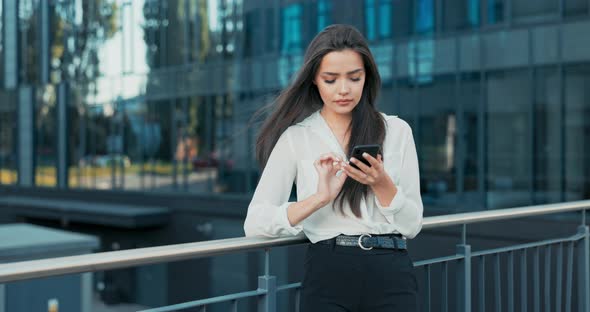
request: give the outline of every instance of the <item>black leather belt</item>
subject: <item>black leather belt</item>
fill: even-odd
[[[403,250],[407,249],[407,245],[406,240],[399,235],[394,234],[384,235],[377,235],[364,234],[356,236],[340,235],[331,239],[320,241],[317,243],[351,247],[358,247],[364,250],[370,250],[374,248],[385,249],[398,249]]]

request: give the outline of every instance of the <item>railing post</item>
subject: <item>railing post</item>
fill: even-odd
[[[265,275],[267,276],[259,276],[258,281],[258,290],[267,290],[266,294],[260,296],[258,303],[258,312],[276,312],[276,295],[277,291],[276,276],[271,276]]]
[[[579,241],[576,248],[578,256],[578,270],[579,274],[578,283],[578,311],[590,311],[590,248],[589,241],[590,243],[589,228],[585,225],[578,226],[578,233],[584,235],[583,239]]]
[[[4,284],[0,284],[0,312],[4,312],[5,310],[6,303],[5,300],[5,289]]]
[[[258,283],[258,290],[266,290],[266,294],[260,296],[258,303],[258,312],[276,312],[277,308],[277,304],[276,299],[277,288],[276,277],[270,275],[270,249],[265,249],[265,275],[259,276]]]
[[[458,261],[457,272],[457,303],[458,311],[465,312],[470,312],[471,310],[471,249],[470,245],[465,244],[457,245],[457,254],[463,256],[464,258]]]

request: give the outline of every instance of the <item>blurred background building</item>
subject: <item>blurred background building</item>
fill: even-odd
[[[286,84],[301,62],[304,48],[318,31],[332,23],[352,23],[368,37],[383,77],[383,90],[378,105],[383,112],[399,115],[412,125],[420,158],[423,192],[428,205],[454,206],[461,211],[587,198],[590,193],[588,98],[590,44],[586,35],[590,6],[587,0],[419,0],[297,1],[181,0],[151,1],[4,0],[0,8],[2,15],[0,47],[0,89],[0,180],[3,185],[35,186],[44,188],[168,192],[182,194],[215,193],[250,194],[255,186],[258,170],[252,153],[257,124],[249,123],[252,112],[264,105]]]
[[[138,231],[128,247],[242,235],[241,222],[259,174],[253,151],[258,124],[251,122],[252,114],[285,87],[301,63],[305,47],[320,30],[333,23],[352,24],[365,34],[376,58],[384,85],[378,103],[380,111],[401,116],[413,129],[420,163],[422,192],[427,211],[471,211],[585,199],[590,198],[590,3],[586,0],[186,0],[0,0],[0,188],[6,194],[165,206],[172,209],[173,228]],[[75,229],[102,235],[104,249],[125,248],[120,231],[80,222]],[[69,222],[51,223],[50,217],[20,216],[17,210],[0,217],[4,223],[18,218],[61,227]],[[228,217],[232,222],[214,221]]]

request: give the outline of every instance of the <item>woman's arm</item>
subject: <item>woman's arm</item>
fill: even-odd
[[[346,173],[342,172],[338,175],[342,160],[332,153],[328,153],[321,156],[313,163],[318,175],[318,181],[302,181],[302,183],[317,183],[317,192],[306,199],[296,202],[287,202],[291,191],[296,174],[297,162],[293,155],[298,155],[294,152],[288,130],[279,139],[271,154],[261,177],[250,205],[244,226],[246,236],[261,235],[273,237],[298,234],[302,229],[300,223],[316,211],[325,206],[335,198],[340,191],[347,177]]]
[[[343,160],[333,153],[327,153],[322,155],[314,161],[314,167],[318,175],[317,189],[315,194],[304,200],[291,205],[288,210],[288,216],[291,224],[297,224],[312,214],[317,210],[325,206],[333,200],[340,192],[345,181],[348,177],[346,173],[340,169],[342,169]],[[304,181],[304,183],[312,183],[312,181]]]
[[[259,235],[273,237],[292,235],[296,235],[303,229],[299,226],[292,226],[287,213],[288,209],[294,202],[288,202],[296,175],[297,162],[294,156],[295,154],[292,147],[290,134],[288,128],[280,137],[272,151],[264,168],[249,206],[244,226],[245,236],[254,236]]]
[[[327,205],[330,201],[324,196],[320,195],[316,193],[304,200],[293,203],[288,207],[288,219],[291,226],[298,224],[319,209]]]
[[[402,158],[399,176],[399,183],[393,188],[386,189],[386,186],[379,186],[373,189],[376,195],[375,201],[380,210],[389,222],[396,225],[399,232],[407,238],[412,238],[416,236],[422,228],[423,212],[423,205],[420,192],[420,180],[417,153],[411,129],[409,125],[405,124],[406,132],[404,144],[402,151]],[[388,204],[387,199],[393,191],[395,194]],[[391,180],[391,178],[388,173],[388,179]],[[380,195],[376,194],[380,191]]]
[[[398,191],[397,187],[389,175],[385,175],[384,179],[378,184],[372,185],[372,189],[377,199],[382,206],[389,206],[396,195]]]
[[[350,161],[354,163],[360,169],[356,169],[346,164],[344,168],[348,175],[359,182],[370,186],[375,196],[375,202],[381,212],[390,224],[395,224],[398,231],[403,235],[409,238],[413,238],[421,230],[423,209],[420,191],[420,185],[418,163],[416,151],[411,129],[404,121],[403,129],[405,133],[400,152],[402,156],[401,165],[399,175],[400,177],[398,186],[394,183],[392,178],[386,169],[386,165],[383,161],[381,155],[375,158],[368,154],[364,153],[363,156],[372,166],[368,166],[353,158]]]

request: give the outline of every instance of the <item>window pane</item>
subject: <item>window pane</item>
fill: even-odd
[[[283,25],[282,30],[282,40],[281,51],[283,55],[289,55],[298,54],[302,52],[302,4],[292,4],[283,8],[282,15],[282,21]]]
[[[559,0],[537,0],[533,1],[523,0],[512,0],[512,13],[514,18],[527,17],[537,17],[541,16],[555,15],[559,14]]]
[[[561,169],[562,161],[561,157],[560,102],[560,95],[558,71],[557,68],[538,68],[535,73],[535,78],[534,129],[535,150],[534,151],[534,179],[535,203],[546,203],[557,202],[561,200]]]
[[[57,141],[56,131],[57,127],[56,112],[56,91],[53,85],[47,85],[37,89],[37,95],[35,107],[36,111],[35,116],[36,133],[35,134],[36,139],[35,176],[35,185],[45,187],[53,187],[57,185],[56,162],[57,153],[56,151]]]
[[[397,85],[396,92],[398,92],[399,110],[397,113],[400,117],[410,124],[411,127],[414,128],[414,122],[416,118],[417,114],[417,110],[415,104],[417,100],[416,91],[413,83],[411,83],[408,79],[398,80]]]
[[[329,25],[332,24],[331,14],[332,10],[332,1],[330,0],[319,0],[317,5],[318,19],[318,25],[317,30],[318,32],[322,30]]]
[[[406,0],[393,0],[393,11],[392,15],[393,17],[391,26],[393,30],[393,34],[395,38],[404,38],[409,36],[413,31],[414,11],[413,2]]]
[[[430,84],[418,88],[420,112],[419,119],[419,129],[413,130],[419,134],[417,148],[420,152],[420,162],[422,193],[426,202],[430,201],[431,204],[443,204],[456,203],[456,180],[456,139],[457,123],[456,108],[454,96],[455,81],[454,76],[436,76]]]
[[[473,29],[478,27],[480,23],[480,4],[479,0],[445,0],[443,3],[443,31],[460,31]]]
[[[20,81],[32,83],[39,82],[40,73],[39,72],[39,59],[38,50],[40,38],[38,23],[39,19],[39,6],[35,4],[33,0],[24,0],[19,3],[18,16],[19,32],[20,30],[19,41],[23,43],[19,52],[20,75]]]
[[[486,150],[488,159],[487,166],[487,202],[489,208],[500,208],[527,205],[531,203],[531,177],[532,143],[530,117],[531,101],[531,83],[528,72],[521,70],[497,72],[490,73],[486,82],[487,111],[486,115],[487,133],[487,145]]]
[[[0,87],[5,85],[4,84],[4,65],[3,44],[3,34],[4,36],[3,23],[4,19],[3,12],[3,1],[0,1]]]
[[[376,0],[365,0],[365,25],[366,29],[365,33],[367,40],[371,41],[377,39],[377,35],[375,26],[376,20]]]
[[[244,34],[245,38],[244,43],[244,57],[250,57],[254,56],[258,54],[260,50],[260,45],[258,33],[260,28],[259,24],[260,22],[260,15],[259,10],[254,10],[245,14],[245,25]]]
[[[590,64],[570,66],[566,69],[565,86],[566,113],[565,120],[565,134],[566,138],[565,147],[566,201],[590,198],[590,133],[589,129],[590,113],[590,95],[587,90],[590,90]]]
[[[264,39],[266,47],[264,52],[267,53],[271,52],[275,52],[274,42],[275,42],[278,33],[277,29],[279,25],[275,25],[275,12],[274,8],[267,8],[265,11],[266,26],[267,32]]]
[[[435,21],[434,16],[434,0],[416,0],[415,4],[416,6],[416,15],[414,27],[414,32],[418,34],[429,34],[434,32],[434,25]]]
[[[504,20],[505,0],[487,0],[487,24],[494,24],[503,22]]]
[[[477,72],[472,73],[465,73],[461,75],[461,84],[460,95],[457,100],[461,102],[464,114],[463,119],[463,125],[460,131],[463,135],[464,139],[463,151],[464,155],[463,163],[459,164],[463,167],[464,180],[463,182],[464,200],[467,205],[474,207],[482,206],[483,202],[478,191],[479,187],[478,171],[482,165],[479,160],[478,147],[481,140],[478,133],[480,119],[478,119],[481,99],[481,75]]]
[[[392,0],[365,0],[365,35],[369,41],[383,39],[391,38],[392,32]]]
[[[563,0],[565,8],[563,9],[565,10],[564,14],[567,16],[573,16],[586,15],[590,14],[589,9],[589,2],[586,0]]]
[[[16,128],[16,124],[13,120],[17,120],[15,103],[16,99],[16,94],[13,92],[0,91],[0,185],[5,184],[15,184],[17,181],[17,172],[16,161],[17,163],[16,144],[17,137]]]
[[[163,146],[165,141],[169,141],[169,136],[165,135],[164,127],[167,117],[169,118],[169,104],[163,101],[147,101],[141,140],[143,155],[142,181],[141,188],[143,189],[156,190],[160,187],[165,187],[170,184],[169,177],[171,169],[170,164],[164,161],[166,151]]]
[[[379,24],[378,26],[380,39],[385,39],[390,38],[392,33],[391,28],[391,24],[392,20],[391,19],[392,5],[391,0],[380,0],[379,5]]]

